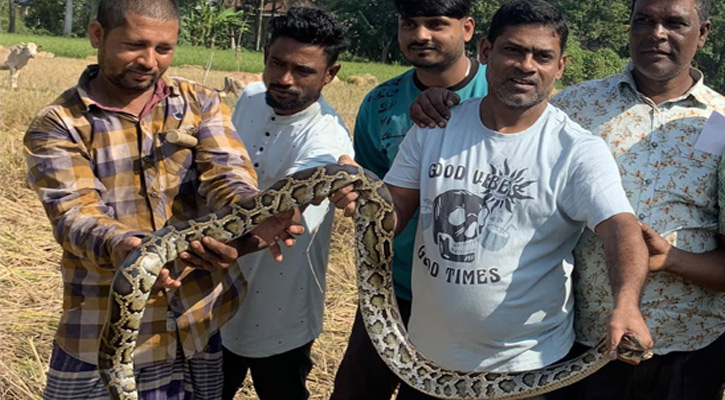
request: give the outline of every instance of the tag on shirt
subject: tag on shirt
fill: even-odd
[[[175,332],[176,330],[176,318],[174,314],[171,310],[167,310],[167,315],[166,324],[167,332]]]
[[[725,149],[725,116],[717,112],[713,112],[711,116],[705,124],[695,144],[695,149],[720,157]]]

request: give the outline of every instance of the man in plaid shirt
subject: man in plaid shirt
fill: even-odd
[[[178,4],[172,0],[101,0],[96,21],[89,25],[90,42],[98,51],[98,65],[88,66],[76,85],[38,113],[24,137],[30,181],[38,193],[53,227],[54,235],[63,248],[61,266],[64,288],[63,314],[56,334],[45,396],[49,399],[104,399],[108,397],[96,368],[100,331],[105,320],[110,284],[114,273],[131,250],[140,244],[142,236],[168,225],[201,216],[256,192],[256,175],[246,151],[231,123],[229,112],[215,92],[191,81],[163,76],[172,61],[179,31]],[[190,252],[183,253],[172,271],[164,268],[147,303],[135,356],[139,395],[145,399],[221,398],[221,351],[218,329],[242,302],[246,288],[238,268],[227,269],[240,255],[269,246],[277,259],[282,258],[275,238],[290,246],[294,241],[290,233],[298,234],[303,229],[290,214],[275,218],[238,242],[225,245],[208,238],[192,243]]]

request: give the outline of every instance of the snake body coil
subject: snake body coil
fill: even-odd
[[[360,308],[366,328],[375,347],[388,366],[407,384],[432,396],[454,399],[520,399],[551,391],[580,380],[603,366],[609,361],[606,345],[601,343],[574,360],[533,371],[513,373],[467,372],[448,370],[429,360],[411,344],[399,313],[394,295],[391,268],[393,247],[394,221],[392,200],[384,184],[369,172],[362,174],[359,169],[349,166],[329,165],[299,172],[278,182],[270,188],[236,204],[228,206],[208,216],[164,228],[149,235],[127,258],[114,277],[110,293],[108,316],[101,335],[98,363],[101,377],[113,399],[134,400],[138,398],[133,366],[133,354],[145,305],[153,285],[162,267],[188,248],[190,242],[208,236],[223,242],[234,240],[275,214],[326,198],[339,189],[351,184],[361,193],[354,218],[356,234],[356,263]]]

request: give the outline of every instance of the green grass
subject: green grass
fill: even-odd
[[[88,39],[0,33],[0,45],[7,46],[23,42],[33,42],[43,47],[41,51],[48,51],[60,57],[81,58],[96,54],[96,50],[91,47]],[[214,50],[212,69],[224,71],[262,72],[263,68],[263,54],[245,49],[242,52],[241,61],[237,62],[234,50]],[[382,82],[400,74],[410,67],[405,66],[374,63],[348,62],[343,60],[339,78],[344,79],[352,75],[360,75],[368,73],[376,77],[378,81]],[[206,65],[212,53],[211,49],[191,46],[178,46],[172,66],[184,65]]]

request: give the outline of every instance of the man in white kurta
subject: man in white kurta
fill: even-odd
[[[244,302],[233,318],[222,329],[223,348],[238,355],[250,358],[264,358],[281,354],[310,344],[321,333],[324,302],[325,280],[334,212],[327,200],[319,205],[311,205],[305,209],[302,215],[305,234],[296,237],[296,246],[283,249],[283,263],[276,262],[270,253],[255,253],[238,259],[238,265],[248,282],[248,293]],[[264,190],[281,178],[303,169],[334,163],[343,154],[353,155],[352,145],[347,131],[341,119],[322,97],[306,109],[290,116],[277,115],[265,101],[266,89],[262,81],[248,85],[241,95],[234,112],[233,122],[248,149],[258,177],[259,188]]]
[[[248,85],[239,98],[232,120],[248,150],[258,177],[258,188],[265,189],[286,176],[305,169],[335,163],[340,156],[354,154],[349,134],[340,117],[321,95],[322,88],[331,81],[340,67],[336,62],[337,55],[344,46],[344,28],[329,15],[317,9],[292,7],[284,16],[276,17],[271,23],[272,38],[265,50],[264,81]],[[326,273],[334,210],[327,200],[319,205],[310,205],[303,210],[302,221],[306,233],[297,237],[295,247],[283,249],[282,263],[270,255],[243,257],[238,260],[238,266],[248,282],[248,294],[240,309],[222,329],[222,342],[224,350],[224,399],[232,399],[249,369],[258,397],[263,400],[290,399],[306,399],[309,395],[304,382],[312,367],[310,348],[322,329]]]

